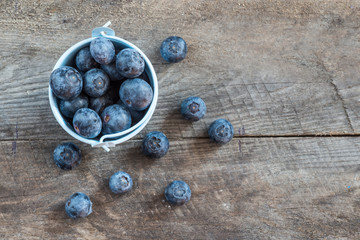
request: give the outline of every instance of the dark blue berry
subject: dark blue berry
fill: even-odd
[[[121,85],[119,93],[121,101],[128,107],[138,111],[141,111],[145,109],[150,105],[153,98],[153,91],[151,87],[148,83],[141,79],[137,78],[133,79],[129,79],[127,80]]]
[[[127,173],[119,171],[119,172],[114,173],[111,177],[109,182],[109,186],[112,192],[116,194],[119,194],[127,192],[131,190],[133,185],[133,181],[130,175]]]
[[[228,120],[222,119],[217,119],[217,120],[213,122],[210,126],[208,130],[208,134],[210,139],[217,143],[224,144],[228,142],[232,139],[234,134],[234,130],[232,125]]]
[[[175,36],[171,36],[167,38],[162,42],[162,44],[160,50],[161,55],[166,62],[174,63],[182,61],[185,57],[187,53],[187,45],[185,41],[181,37]]]
[[[143,140],[142,145],[142,150],[145,155],[154,158],[160,158],[164,156],[165,156],[168,151],[169,147],[169,143],[168,139],[165,134],[161,133],[163,132],[154,131],[147,134]]]
[[[110,86],[110,82],[109,78],[103,70],[94,68],[96,69],[92,69],[85,73],[84,78],[84,92],[88,95],[92,97],[99,97],[105,94],[109,88]]]
[[[90,52],[95,61],[101,64],[110,64],[113,60],[115,56],[115,48],[113,44],[109,39],[102,37],[98,37],[91,41],[90,46]]]
[[[61,66],[53,71],[51,74],[50,79],[50,86],[54,95],[63,100],[70,100],[75,98],[81,93],[83,86],[83,80],[80,73],[74,68],[67,66]]]
[[[81,161],[81,157],[82,157],[80,149],[74,144],[70,142],[64,142],[66,143],[59,144],[55,149],[53,153],[53,158],[56,165],[60,168],[66,170],[71,170],[79,165]]]
[[[116,67],[119,73],[126,78],[135,78],[139,76],[143,73],[145,66],[145,62],[143,58],[140,53],[133,49],[129,48],[125,48],[118,53],[116,57]]]
[[[124,103],[120,100],[116,103],[126,108],[129,112],[131,116],[132,121],[132,125],[134,125],[138,122],[145,116],[146,112],[147,111],[137,111],[131,108],[127,108],[129,107],[125,106]]]
[[[89,104],[89,108],[94,110],[95,111],[100,115],[106,107],[112,105],[113,103],[112,97],[107,94],[106,94],[102,96],[97,98],[90,98]]]
[[[69,217],[74,219],[79,218],[84,218],[88,216],[88,215],[92,213],[92,203],[89,197],[85,194],[81,192],[77,192],[70,196],[65,205],[65,209],[67,214]]]
[[[165,197],[167,201],[171,204],[176,205],[182,205],[186,203],[190,200],[191,196],[191,192],[190,188],[185,182],[180,180],[178,180],[171,182],[165,189]]]
[[[102,124],[101,120],[99,116],[94,110],[87,108],[80,108],[75,114],[73,118],[73,126],[75,130],[79,135],[84,137],[87,138],[93,138],[97,137],[100,133],[101,132]]]
[[[100,67],[99,66],[99,65],[94,59],[91,55],[89,47],[85,47],[78,52],[76,56],[75,62],[78,69],[83,72],[86,72],[91,69]]]
[[[77,110],[81,108],[87,108],[89,103],[87,95],[81,94],[79,96],[72,100],[66,101],[64,100],[60,100],[60,105],[59,103],[61,113],[66,117],[71,118],[73,118],[74,115]]]
[[[206,111],[206,105],[204,101],[201,98],[197,97],[189,97],[183,101],[181,105],[181,113],[184,118],[191,121],[197,121],[201,119],[205,115]]]
[[[108,75],[111,81],[121,81],[126,79],[117,71],[116,66],[116,62],[113,62],[107,65],[101,65],[101,69]]]
[[[129,128],[130,128],[131,124],[131,117],[130,113],[126,109],[126,108],[117,104],[115,104],[105,108],[101,115],[102,123],[102,133],[105,134],[110,134],[120,132]]]

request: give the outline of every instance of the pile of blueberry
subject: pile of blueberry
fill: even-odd
[[[136,122],[140,121],[153,98],[153,92],[151,86],[144,79],[144,61],[141,55],[133,49],[126,48],[121,50],[115,57],[116,50],[110,40],[100,36],[92,41],[89,48],[83,48],[76,54],[76,63],[77,69],[69,66],[60,67],[52,72],[50,79],[50,85],[54,93],[60,100],[60,110],[64,117],[71,119],[75,130],[78,134],[87,138],[94,138],[102,134],[116,133],[126,129]],[[62,169],[70,170],[79,165],[82,157],[80,149],[74,144],[69,141],[58,145],[55,149],[53,155],[55,164]],[[149,132],[144,138],[141,147],[143,154],[151,158],[161,158],[167,154],[169,147],[169,141],[165,134],[159,131]],[[183,60],[187,52],[186,42],[180,37],[172,36],[163,41],[160,51],[162,57],[167,61],[173,63]],[[78,192],[70,196],[65,205],[66,212],[70,218],[80,218],[88,216],[92,211],[92,203],[86,194]],[[184,181],[177,180],[170,183],[165,189],[165,198],[172,205],[183,205],[191,199],[191,189]],[[181,115],[186,119],[193,122],[198,121],[206,115],[206,104],[200,97],[190,97],[181,102]],[[208,133],[210,140],[220,144],[224,144],[230,141],[235,133],[232,124],[224,119],[218,119],[209,126]],[[112,175],[109,181],[109,187],[114,194],[122,194],[131,190],[133,185],[132,177],[126,172],[118,171]],[[118,101],[114,96],[114,88],[118,96]],[[113,82],[122,84],[111,84]]]

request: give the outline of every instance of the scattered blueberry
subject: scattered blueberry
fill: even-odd
[[[102,123],[102,130],[103,134],[110,134],[119,132],[127,129],[130,128],[131,124],[131,117],[130,113],[126,110],[126,108],[117,104],[115,104],[105,108],[101,115]]]
[[[84,47],[86,48],[83,48],[77,53],[75,61],[77,67],[80,71],[85,72],[91,69],[100,67],[99,66],[99,65],[94,59],[91,55],[89,47]]]
[[[174,63],[182,61],[185,57],[187,53],[187,45],[185,41],[181,37],[175,36],[171,36],[167,38],[162,42],[162,44],[160,50],[161,55],[166,62]]]
[[[91,41],[90,46],[90,52],[95,61],[101,64],[110,64],[113,60],[115,56],[115,48],[113,44],[109,39],[102,37],[98,37]]]
[[[106,107],[112,105],[113,103],[113,101],[111,97],[107,94],[106,94],[102,96],[97,98],[90,98],[89,104],[89,108],[92,109],[100,115]]]
[[[86,138],[93,138],[97,137],[100,133],[101,132],[102,124],[101,120],[99,116],[94,110],[87,108],[80,108],[75,114],[73,118],[73,126],[76,132],[80,135]]]
[[[181,105],[181,113],[184,118],[188,120],[195,121],[202,119],[206,112],[206,105],[204,101],[199,97],[189,97],[183,101]]]
[[[94,68],[85,73],[84,78],[84,92],[88,95],[92,97],[99,97],[105,94],[109,88],[110,84],[110,82],[109,78],[103,70]]]
[[[132,189],[133,183],[131,176],[127,173],[119,171],[119,172],[114,173],[111,177],[109,182],[109,186],[112,192],[116,194],[124,193],[129,191]]]
[[[107,65],[101,65],[101,69],[108,75],[111,81],[121,81],[126,79],[117,71],[116,66],[116,62],[113,62]]]
[[[92,203],[89,197],[85,194],[81,192],[77,192],[77,193],[72,194],[67,201],[65,205],[65,209],[67,214],[70,218],[76,219],[77,218],[84,218],[91,214],[92,212]]]
[[[79,96],[72,100],[66,101],[61,99],[59,105],[61,113],[66,117],[71,118],[72,118],[77,110],[81,108],[87,108],[89,103],[87,95],[81,94]]]
[[[53,158],[56,165],[60,168],[66,170],[71,170],[79,165],[81,161],[81,157],[82,157],[80,149],[74,144],[70,142],[64,142],[66,143],[59,144],[55,149],[53,153]]]
[[[83,80],[80,73],[74,68],[67,66],[61,66],[53,71],[51,74],[50,79],[50,84],[52,91],[54,95],[63,100],[69,100],[73,99],[78,96],[81,92],[83,87]]]
[[[154,158],[160,158],[164,156],[165,156],[168,151],[169,147],[169,143],[168,139],[165,134],[161,133],[163,132],[154,131],[147,134],[143,140],[142,145],[142,150],[145,155]]]
[[[116,57],[116,67],[119,73],[126,78],[135,78],[141,75],[143,72],[145,68],[145,62],[143,58],[139,52],[133,49],[129,48],[125,48],[118,53]]]
[[[191,196],[191,192],[190,188],[185,182],[180,180],[178,180],[171,182],[165,189],[165,197],[167,201],[171,204],[176,205],[182,205],[186,203],[190,200]]]
[[[137,111],[131,108],[129,108],[126,106],[124,104],[120,99],[117,103],[118,104],[125,107],[129,112],[131,116],[132,121],[132,125],[134,125],[138,122],[145,116],[146,112],[147,111]]]
[[[153,98],[153,91],[151,87],[148,83],[141,79],[137,78],[133,79],[129,79],[124,82],[121,86],[119,92],[120,98],[125,105],[130,108],[133,108],[134,110],[141,111],[145,109],[150,105]]]
[[[210,126],[208,130],[208,134],[210,139],[217,143],[224,144],[228,142],[232,139],[234,134],[234,130],[232,125],[228,120],[222,119],[217,119],[217,120],[213,122]]]

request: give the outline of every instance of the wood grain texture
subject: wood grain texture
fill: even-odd
[[[137,0],[101,1],[2,0],[0,6],[0,239],[259,239],[360,239],[359,187],[360,151],[359,55],[360,4],[355,1],[300,0],[212,1],[161,1]],[[118,146],[109,153],[75,142],[83,151],[84,159],[75,171],[62,171],[53,164],[52,153],[56,145],[63,141],[73,141],[57,123],[52,115],[48,100],[48,82],[51,71],[57,60],[70,46],[90,36],[91,30],[109,21],[118,36],[130,41],[142,49],[152,62],[158,76],[160,90],[157,108],[151,120],[143,131],[131,140]],[[167,156],[157,161],[145,158],[138,149],[144,133],[159,129],[169,137],[171,146]],[[64,206],[66,199],[75,191],[82,191],[89,195],[94,204],[94,212],[86,219],[74,221],[65,216]],[[159,48],[162,40],[171,35],[179,35],[187,41],[189,49],[186,59],[178,64],[166,64],[160,57]],[[171,207],[164,201],[163,192],[166,185],[174,179],[182,179],[189,183],[193,194],[190,203],[181,207]],[[234,124],[235,138],[225,146],[213,145],[206,137],[207,128],[216,118],[226,118]],[[179,112],[181,100],[191,95],[202,96],[208,107],[206,118],[192,124],[182,119]],[[107,186],[110,175],[118,170],[128,171],[134,177],[134,190],[123,196],[114,196]]]
[[[14,137],[17,121],[19,137],[25,139],[66,138],[66,134],[52,117],[47,98],[48,80],[52,67],[64,51],[77,42],[89,37],[92,29],[110,20],[117,35],[131,41],[142,49],[152,61],[158,74],[160,90],[159,103],[147,130],[163,129],[179,136],[205,136],[201,129],[218,117],[229,118],[236,128],[245,128],[245,133],[252,136],[301,135],[359,134],[359,114],[360,106],[358,98],[360,90],[358,86],[360,44],[358,40],[359,16],[358,6],[349,4],[345,1],[323,4],[310,1],[269,1],[256,1],[252,3],[240,1],[206,1],[166,3],[162,1],[119,1],[115,2],[101,1],[82,2],[48,1],[29,2],[23,1],[1,1],[0,31],[6,33],[1,36],[0,85],[1,116],[0,137],[9,140]],[[178,110],[181,100],[191,95],[198,95],[205,99],[209,109],[206,119],[192,128],[179,118]],[[167,64],[160,58],[159,47],[163,39],[174,34],[182,36],[189,43],[189,54],[183,62],[176,64]]]
[[[198,139],[170,140],[171,146],[169,153],[162,159],[155,161],[145,158],[139,151],[141,141],[137,140],[130,141],[104,156],[104,151],[80,145],[84,156],[83,160],[77,169],[72,171],[63,171],[55,166],[52,159],[52,151],[59,141],[21,141],[17,143],[18,154],[13,155],[11,142],[0,142],[1,155],[5,156],[0,166],[4,174],[0,175],[0,236],[7,239],[14,237],[15,232],[19,238],[96,239],[295,239],[327,239],[331,238],[356,239],[360,237],[359,232],[360,215],[358,210],[360,202],[359,163],[360,139],[352,137],[338,138],[249,138],[241,139],[241,153],[239,149],[238,138],[223,146],[216,146],[207,139]],[[75,221],[68,218],[63,208],[67,197],[77,191],[82,191],[88,194],[93,202],[93,213],[86,219]],[[182,179],[189,183],[192,191],[192,197],[189,203],[181,207],[170,207],[164,200],[163,192],[166,185],[174,179]],[[116,170],[124,170],[134,177],[134,189],[121,197],[111,193],[108,187],[108,179]]]

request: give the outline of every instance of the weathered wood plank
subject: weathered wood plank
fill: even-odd
[[[358,210],[360,193],[359,176],[359,165],[360,138],[351,137],[321,138],[302,138],[241,138],[241,153],[239,149],[238,138],[226,145],[219,147],[205,139],[192,139],[171,140],[171,149],[166,157],[156,161],[145,158],[139,151],[141,141],[133,140],[121,145],[114,151],[106,153],[101,149],[92,149],[84,145],[80,145],[84,155],[83,160],[77,169],[72,171],[63,171],[56,167],[52,159],[52,151],[59,141],[17,141],[17,154],[12,152],[13,142],[1,141],[0,148],[2,159],[0,163],[0,238],[95,239],[126,238],[133,239],[328,239],[356,239],[360,237],[359,232],[360,214]],[[68,218],[64,211],[64,202],[69,195],[77,191],[88,193],[93,202],[94,213],[84,220],[74,221]],[[188,182],[192,190],[192,199],[187,205],[180,207],[170,207],[164,200],[163,193],[165,185],[175,179],[182,179]],[[134,189],[128,194],[121,196],[114,196],[108,188],[108,179],[117,169],[129,172],[134,177]]]
[[[117,35],[135,43],[147,54],[154,64],[159,77],[160,93],[158,108],[147,129],[164,131],[179,136],[205,136],[204,128],[214,119],[224,117],[232,121],[237,129],[243,127],[248,135],[354,134],[360,134],[359,103],[358,98],[360,91],[358,81],[360,44],[358,40],[359,10],[343,1],[332,3],[293,0],[285,2],[279,1],[270,4],[265,1],[247,2],[239,1],[209,2],[205,1],[168,3],[149,1],[141,1],[109,3],[105,1],[85,3],[78,1],[69,4],[65,1],[51,2],[2,1],[0,7],[0,31],[4,33],[0,37],[0,86],[1,96],[0,139],[14,139],[17,124],[19,137],[24,139],[67,138],[66,134],[53,119],[47,98],[48,77],[58,57],[71,45],[90,36],[90,30],[111,19]],[[167,64],[160,58],[159,47],[162,40],[172,34],[182,35],[189,44],[189,53],[186,60],[177,64]],[[177,111],[181,100],[190,95],[199,95],[205,99],[209,109],[206,118],[199,123],[191,125],[180,119]]]

